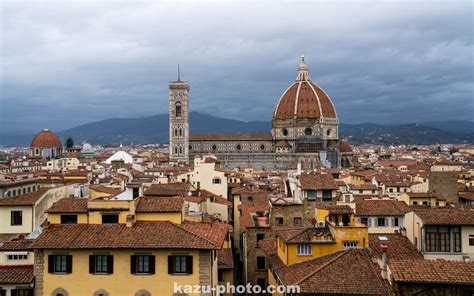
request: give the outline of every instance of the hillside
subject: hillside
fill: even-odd
[[[340,124],[340,138],[349,138],[352,144],[372,143],[377,144],[426,144],[449,143],[474,143],[474,122],[468,121],[440,121],[436,122],[396,125],[384,125],[371,123],[357,124]],[[127,144],[168,143],[168,114],[136,118],[114,118],[86,124],[56,133],[64,140],[67,136],[72,136],[77,144],[85,141],[93,144],[112,145]],[[217,117],[197,112],[190,112],[190,119],[191,133],[269,133],[271,128],[271,121],[255,121],[247,122]],[[11,146],[28,146],[34,135],[14,135],[0,134],[0,145]]]

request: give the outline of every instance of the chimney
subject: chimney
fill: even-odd
[[[387,279],[388,279],[387,262],[387,258],[386,251],[388,250],[389,246],[386,244],[383,243],[379,245],[382,250],[382,255],[381,272],[382,278]]]
[[[135,215],[130,215],[132,214],[128,215],[127,214],[126,223],[126,227],[133,227],[133,226],[135,223]]]

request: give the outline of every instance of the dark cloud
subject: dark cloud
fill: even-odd
[[[103,1],[99,3],[77,1],[62,5],[57,2],[10,2],[1,3],[1,81],[0,124],[3,130],[35,131],[46,127],[59,130],[92,121],[115,117],[137,117],[167,112],[167,82],[176,78],[176,64],[181,64],[183,78],[191,82],[191,110],[244,120],[270,120],[273,109],[280,95],[295,78],[300,54],[304,52],[313,79],[325,89],[335,103],[341,121],[349,123],[362,122],[393,123],[453,119],[473,120],[473,13],[471,1],[342,2],[264,3],[158,3],[154,2],[136,3]]]

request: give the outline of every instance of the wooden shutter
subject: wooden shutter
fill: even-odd
[[[149,273],[151,274],[155,274],[155,257],[154,255],[150,255],[149,258]]]
[[[89,272],[90,274],[94,274],[95,272],[95,255],[89,255]]]
[[[107,273],[109,274],[113,274],[113,263],[114,259],[113,261],[114,256],[112,255],[108,255],[107,258]]]
[[[168,274],[174,274],[175,270],[174,260],[174,256],[168,256]]]
[[[48,273],[54,273],[54,255],[48,255]]]
[[[66,273],[72,273],[72,255],[66,255]]]
[[[186,256],[186,273],[188,274],[192,274],[193,272],[193,256]]]
[[[133,255],[129,258],[131,259],[130,262],[130,270],[131,274],[136,274],[137,272],[137,256],[135,255]]]

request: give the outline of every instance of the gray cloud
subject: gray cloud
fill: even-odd
[[[272,111],[280,95],[295,78],[300,54],[305,53],[312,78],[326,90],[334,102],[342,122],[374,122],[389,123],[452,119],[473,119],[474,107],[472,1],[381,2],[377,1],[323,3],[319,2],[289,3],[183,3],[73,2],[63,5],[53,2],[11,2],[1,3],[1,70],[0,125],[5,130],[35,131],[46,127],[59,130],[92,121],[115,117],[137,117],[167,112],[167,82],[176,78],[176,63],[181,64],[183,78],[191,82],[191,110],[245,120],[270,120]]]

